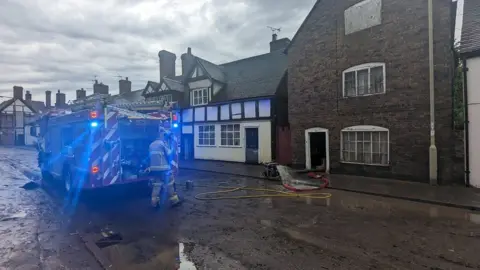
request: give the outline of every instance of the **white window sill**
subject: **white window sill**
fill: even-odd
[[[344,99],[353,98],[367,97],[369,96],[382,95],[387,93],[385,92],[383,92],[381,93],[366,94],[364,95],[348,96],[344,95],[343,97]]]
[[[196,147],[207,148],[215,148],[218,146],[214,145],[196,145]]]
[[[353,162],[340,161],[340,163],[344,164],[361,165],[367,166],[384,167],[388,167],[391,165],[389,164],[369,164],[365,163]]]
[[[243,146],[235,146],[222,145],[218,147],[222,148],[243,148]]]

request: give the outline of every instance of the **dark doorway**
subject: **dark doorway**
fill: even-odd
[[[315,132],[313,133],[309,133],[310,139],[310,144],[311,164],[311,168],[314,169],[318,169],[322,168],[325,169],[326,165],[326,133],[324,132]]]
[[[258,133],[258,128],[245,128],[246,138],[246,163],[254,164],[258,164],[258,150],[259,146]]]
[[[25,135],[23,134],[17,134],[16,139],[16,145],[20,146],[24,146],[25,144]]]
[[[182,134],[182,149],[183,153],[182,157],[186,160],[193,160],[194,158],[194,154],[193,135],[191,134]]]

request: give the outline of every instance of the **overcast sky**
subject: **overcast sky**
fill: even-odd
[[[60,90],[67,93],[67,100],[75,99],[75,90],[84,87],[90,95],[92,91],[92,81],[97,74],[99,80],[109,85],[111,93],[118,93],[118,76],[128,77],[133,83],[133,89],[143,88],[148,80],[159,81],[158,60],[157,51],[164,49],[174,52],[177,56],[177,71],[181,64],[180,55],[191,47],[194,54],[216,63],[220,63],[268,52],[271,33],[267,26],[281,27],[280,37],[292,37],[311,8],[315,0],[145,0],[63,0],[59,1],[47,0],[0,0],[0,95],[11,96],[13,85],[19,85],[32,92],[35,99],[44,101],[44,90]]]

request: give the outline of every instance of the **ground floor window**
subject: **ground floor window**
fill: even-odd
[[[229,124],[227,125],[221,125],[221,146],[240,146],[240,124]]]
[[[198,143],[199,146],[215,146],[215,125],[201,125],[203,126],[199,126]]]
[[[389,165],[389,130],[384,128],[371,126],[358,126],[356,127],[350,127],[342,130],[341,137],[342,144],[341,147],[341,159],[343,162],[347,162],[372,165]]]

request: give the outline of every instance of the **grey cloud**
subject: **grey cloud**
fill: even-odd
[[[67,94],[67,99],[73,99],[75,90],[82,87],[87,89],[91,87],[93,76],[98,75],[99,79],[110,86],[111,92],[118,91],[118,80],[117,75],[128,76],[132,81],[134,89],[142,88],[148,80],[158,81],[158,63],[157,52],[162,49],[167,49],[177,54],[177,69],[181,66],[180,54],[184,53],[187,47],[192,47],[193,53],[217,64],[267,52],[271,35],[267,26],[282,27],[281,37],[285,36],[291,38],[313,4],[315,0],[294,1],[278,0],[207,0],[203,1],[191,0],[178,1],[132,0],[107,0],[103,1],[87,0],[64,0],[60,1],[42,0],[1,0],[0,5],[0,95],[11,95],[13,84],[20,85],[32,92],[34,97],[40,100],[44,100],[44,91],[60,89]]]

